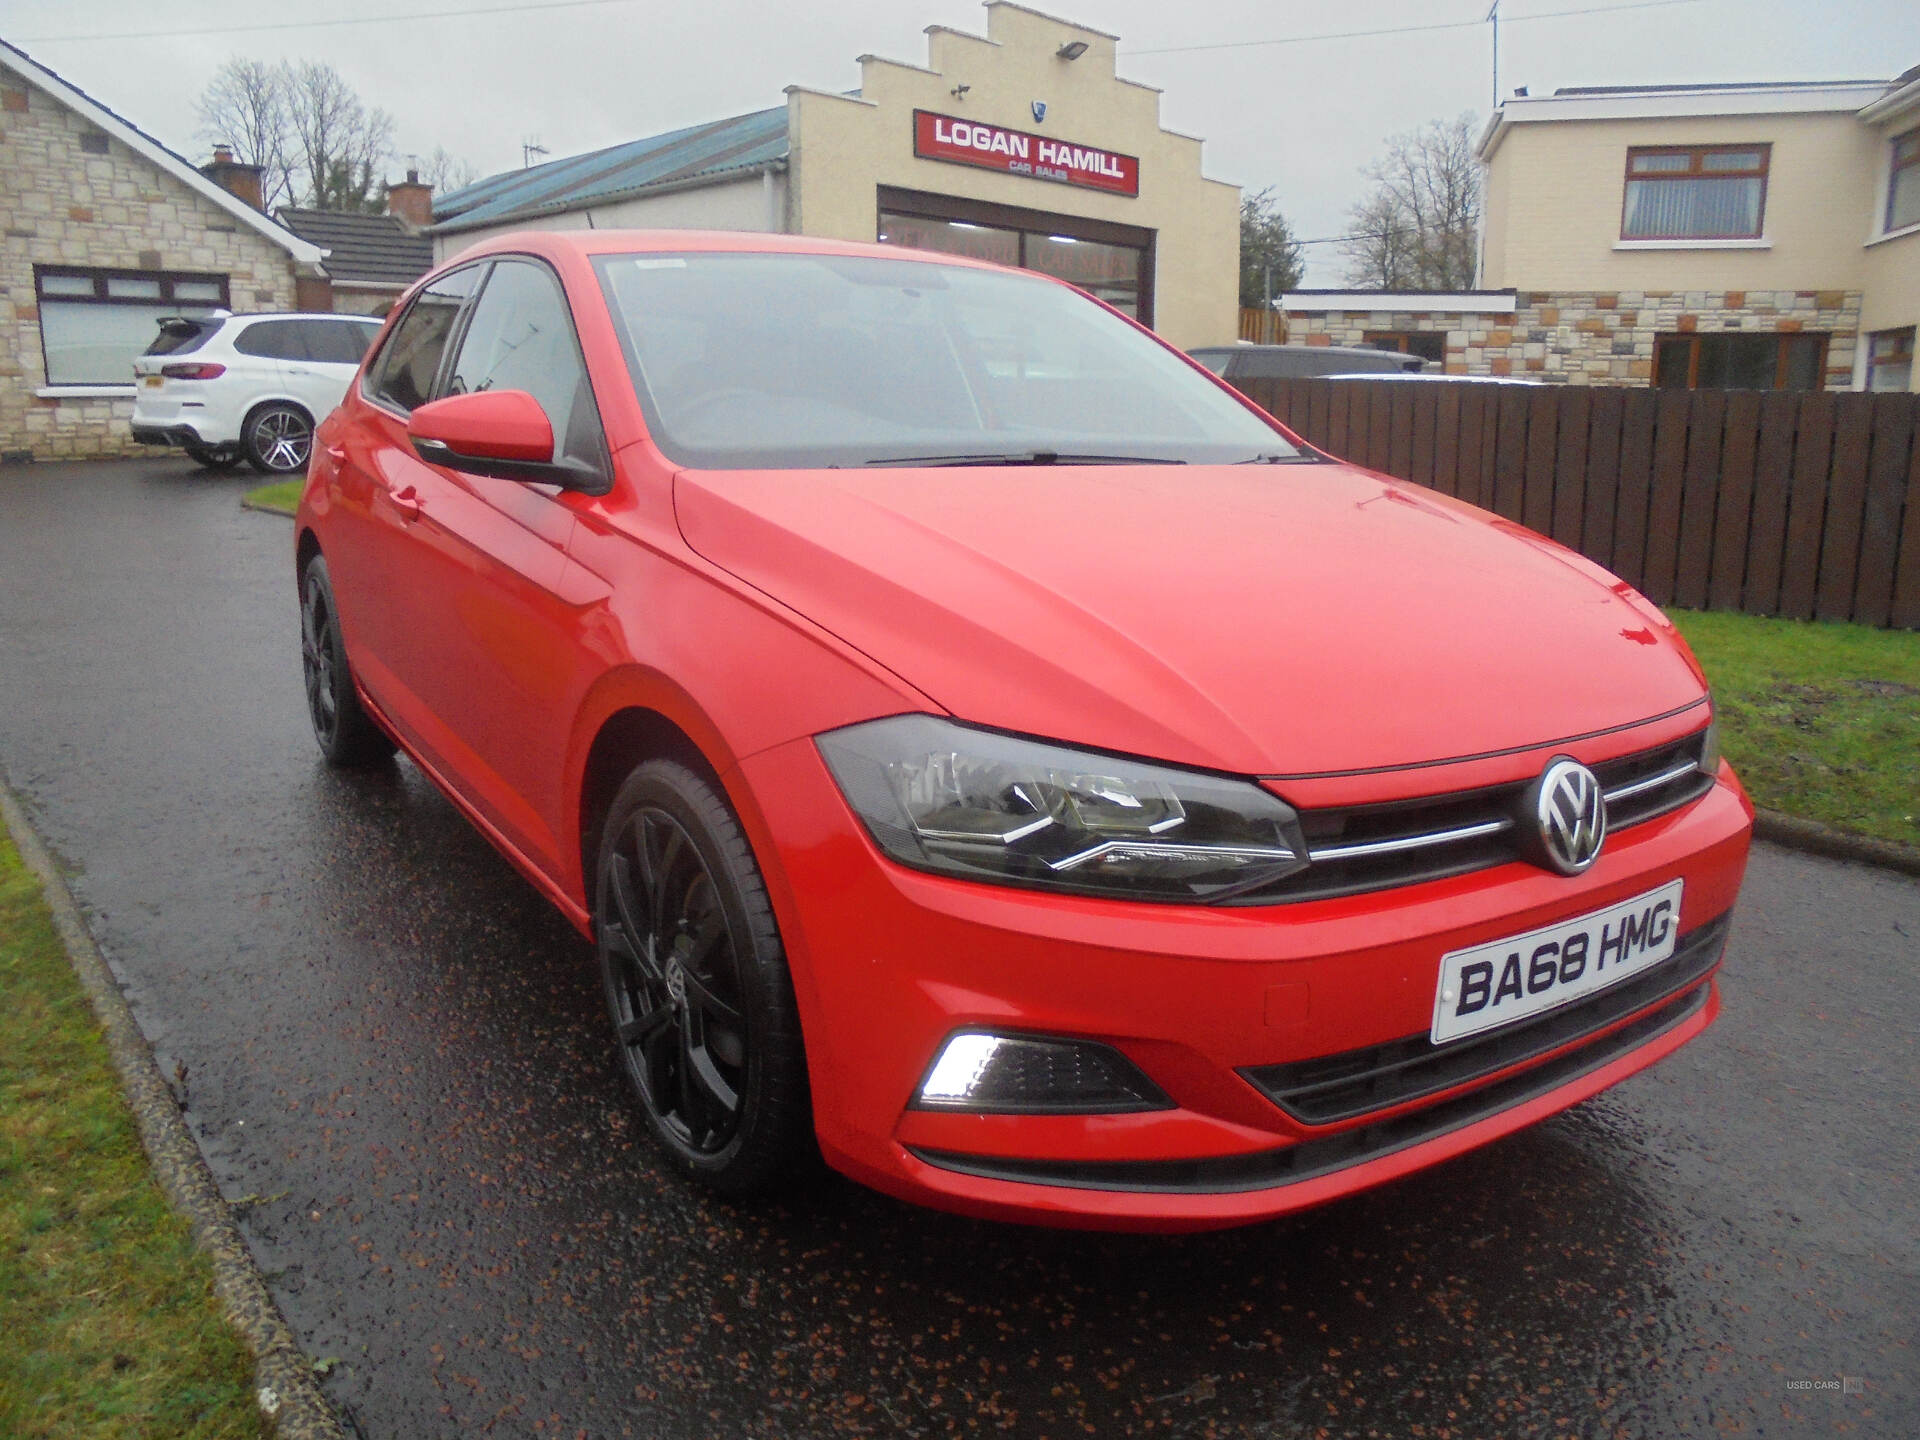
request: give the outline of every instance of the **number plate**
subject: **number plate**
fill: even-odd
[[[1683,882],[1676,881],[1599,911],[1507,939],[1449,953],[1442,957],[1430,1038],[1437,1045],[1549,1011],[1634,976],[1674,953]]]

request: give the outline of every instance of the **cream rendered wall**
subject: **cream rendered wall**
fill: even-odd
[[[1866,335],[1876,331],[1920,326],[1920,228],[1899,231],[1891,238],[1870,240],[1861,250],[1861,272],[1865,294],[1861,318],[1862,338],[1860,383],[1865,384]],[[1920,125],[1920,112],[1910,108],[1882,120],[1869,131],[1875,155],[1870,235],[1877,237],[1886,214],[1889,153],[1892,141]],[[1915,367],[1909,388],[1920,393],[1920,366]]]
[[[557,230],[594,229],[698,229],[764,231],[780,229],[785,210],[786,176],[774,175],[771,198],[763,176],[757,172],[746,179],[691,188],[662,195],[645,196],[592,207],[590,211],[571,211],[500,225],[433,235],[436,265],[484,240],[523,229]]]
[[[1484,287],[1532,290],[1712,291],[1849,290],[1862,288],[1862,243],[1872,212],[1878,152],[1876,136],[1850,112],[1535,122],[1510,125],[1488,166]],[[1618,249],[1627,151],[1630,146],[1696,144],[1736,145],[1764,142],[1773,145],[1762,232],[1768,248],[1700,248]]]
[[[788,228],[801,234],[872,242],[876,237],[876,186],[886,185],[1122,223],[1156,231],[1155,330],[1179,346],[1232,342],[1237,336],[1239,188],[1201,176],[1201,141],[1159,127],[1159,91],[1115,77],[1115,37],[1004,3],[989,4],[987,38],[936,27],[930,30],[928,68],[865,55],[858,98],[796,88],[788,90],[791,194]],[[1139,156],[1141,193],[1135,198],[920,158],[913,155],[912,112],[916,107]],[[1054,54],[1068,40],[1085,41],[1089,50],[1071,63]],[[1035,123],[1029,107],[1035,99],[1048,104],[1044,123]],[[950,93],[960,84],[970,87],[961,98]]]
[[[1920,328],[1920,229],[1864,248],[1863,261],[1865,296],[1861,314],[1863,367],[1867,333],[1912,326]],[[1920,393],[1920,366],[1916,366],[1909,388]]]

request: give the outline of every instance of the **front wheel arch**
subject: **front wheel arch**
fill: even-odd
[[[586,906],[591,910],[595,872],[603,827],[613,799],[634,768],[652,759],[675,760],[726,794],[718,769],[686,730],[660,711],[640,706],[627,706],[606,717],[592,741],[582,771],[579,789],[578,840],[580,870]]]

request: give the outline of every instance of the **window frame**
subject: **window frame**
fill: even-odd
[[[48,303],[126,307],[183,306],[203,310],[231,310],[230,276],[220,273],[35,263],[33,267],[35,326],[40,341],[43,383],[48,390],[100,390],[104,388],[133,389],[131,380],[55,380],[46,347],[44,308]],[[157,298],[137,298],[109,295],[109,282],[115,280],[156,281],[161,293]],[[44,283],[51,278],[75,278],[90,281],[91,294],[48,293]],[[182,283],[218,286],[218,300],[180,299],[174,295],[175,285]]]
[[[1667,346],[1684,342],[1688,345],[1688,356],[1686,393],[1699,392],[1698,376],[1701,342],[1707,340],[1741,338],[1770,340],[1776,347],[1773,383],[1765,393],[1820,393],[1826,389],[1826,370],[1831,344],[1831,333],[1822,331],[1748,331],[1669,332],[1656,335],[1653,371],[1649,381],[1650,388],[1663,389],[1659,382],[1661,352]],[[1815,372],[1818,383],[1809,391],[1789,390],[1785,383],[1788,376],[1790,352],[1797,341],[1818,341],[1819,349]]]
[[[584,463],[597,470],[602,483],[611,483],[611,451],[591,367],[586,358],[571,297],[558,268],[542,257],[521,252],[488,255],[485,273],[478,279],[457,316],[434,381],[431,400],[443,399],[470,333],[473,319],[498,270],[504,265],[525,262],[545,272],[554,285],[592,409],[597,453]],[[555,462],[559,463],[566,439],[557,427],[554,436]]]
[[[1867,364],[1864,378],[1864,388],[1871,393],[1902,393],[1901,391],[1874,392],[1873,378],[1875,369],[1882,364],[1893,366],[1904,365],[1908,371],[1908,383],[1904,390],[1911,392],[1917,334],[1920,327],[1905,326],[1870,332],[1866,336],[1866,352]],[[1876,353],[1876,342],[1884,339],[1897,341],[1902,338],[1905,342],[1904,352],[1896,350],[1889,356],[1883,358]]]
[[[1885,204],[1882,209],[1882,234],[1902,233],[1920,224],[1920,218],[1895,225],[1894,211],[1902,172],[1911,172],[1910,183],[1920,187],[1920,126],[1888,138],[1888,165]],[[1910,144],[1912,153],[1903,160],[1900,155],[1900,146]]]
[[[384,413],[405,423],[412,412],[388,400],[374,387],[389,348],[413,311],[423,300],[433,285],[468,271],[477,272],[472,287],[460,300],[430,384],[426,404],[439,397],[449,363],[465,333],[465,324],[473,304],[484,285],[486,274],[496,257],[490,255],[430,276],[422,282],[398,313],[390,316],[378,340],[361,363],[357,388],[361,397]]]
[[[1633,244],[1678,244],[1760,240],[1765,238],[1771,167],[1771,142],[1733,142],[1704,144],[1629,146],[1625,158],[1618,241]],[[1628,231],[1632,185],[1637,182],[1692,181],[1707,179],[1740,179],[1757,177],[1760,182],[1760,196],[1755,228],[1748,234],[1713,234],[1659,235],[1633,234]],[[1757,171],[1707,171],[1701,164],[1707,154],[1757,150],[1761,161]],[[1690,164],[1685,171],[1669,171],[1635,174],[1634,161],[1647,155],[1688,155]]]

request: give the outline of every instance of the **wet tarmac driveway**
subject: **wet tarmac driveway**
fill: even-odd
[[[1920,1434],[1920,1064],[1920,883],[1764,848],[1757,852],[1729,951],[1722,1022],[1675,1058],[1573,1112],[1441,1169],[1286,1223],[1186,1239],[1083,1236],[987,1226],[908,1208],[830,1178],[771,1208],[732,1207],[687,1190],[658,1166],[616,1079],[588,949],[406,763],[370,779],[323,770],[302,711],[288,522],[237,507],[247,481],[160,461],[0,469],[0,763],[60,856],[285,1311],[312,1356],[338,1360],[326,1386],[366,1437],[501,1435],[767,1436],[914,1435],[1602,1436]]]

